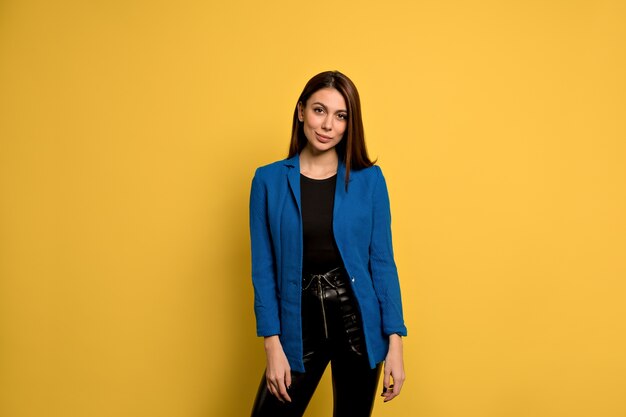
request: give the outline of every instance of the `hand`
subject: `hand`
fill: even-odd
[[[275,396],[280,402],[291,402],[291,398],[288,394],[287,390],[291,385],[291,375],[290,366],[282,348],[280,341],[277,335],[265,337],[266,363],[267,361],[266,372],[266,379],[267,387],[271,394]]]
[[[382,395],[384,398],[384,402],[387,402],[399,395],[405,380],[405,375],[403,363],[403,349],[401,336],[394,334],[389,336],[389,349],[384,364],[384,376],[383,383],[384,389]],[[391,379],[393,380],[393,384],[391,384]]]

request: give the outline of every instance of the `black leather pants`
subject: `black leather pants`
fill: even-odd
[[[324,274],[308,275],[303,278],[302,308],[303,356],[305,373],[292,372],[292,384],[288,392],[292,403],[281,403],[268,391],[264,374],[262,378],[252,412],[252,417],[298,417],[302,416],[329,362],[331,363],[334,400],[334,417],[369,417],[372,410],[380,373],[380,364],[374,369],[370,368],[367,356],[359,311],[344,269],[338,268]]]

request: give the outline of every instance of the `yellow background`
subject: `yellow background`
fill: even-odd
[[[376,403],[375,416],[418,417],[626,417],[626,4],[622,1],[389,1],[385,2],[201,1],[4,1],[0,3],[0,415],[4,417],[184,417],[248,415],[264,364],[262,341],[255,337],[250,278],[247,213],[249,187],[254,168],[286,156],[293,106],[305,82],[320,70],[339,69],[352,78],[361,92],[369,150],[385,171],[391,195],[394,239],[410,337],[405,340],[407,381],[402,395],[389,404]],[[327,375],[306,416],[329,416],[331,391]]]

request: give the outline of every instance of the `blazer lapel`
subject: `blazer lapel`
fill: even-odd
[[[287,168],[287,176],[289,185],[293,196],[296,202],[299,211],[301,214],[300,183],[300,176],[299,155],[295,155],[295,156],[286,160],[285,164]]]
[[[297,204],[299,212],[301,212],[300,172],[299,155],[295,155],[295,156],[284,161],[287,168],[287,178],[293,197]],[[339,208],[347,196],[347,193],[345,185],[345,175],[346,169],[345,164],[341,161],[339,161],[337,172],[333,213],[333,218],[337,220],[339,212],[340,214]]]
[[[333,223],[336,219],[340,219],[339,215],[342,212],[338,209],[344,201],[347,196],[345,181],[345,174],[346,170],[345,165],[342,161],[339,161],[337,172],[336,184],[334,201],[333,216]]]

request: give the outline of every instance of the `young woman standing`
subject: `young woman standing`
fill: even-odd
[[[358,417],[371,415],[382,363],[384,363],[383,393],[384,401],[389,401],[399,394],[405,378],[403,365],[402,336],[406,336],[398,277],[392,249],[390,206],[385,180],[380,169],[369,159],[365,144],[359,97],[356,87],[349,78],[336,70],[315,75],[306,85],[296,104],[288,158],[257,169],[252,182],[250,202],[250,226],[257,335],[265,337],[266,369],[253,407],[252,416],[302,416],[327,365],[331,363],[334,398],[334,417]]]

